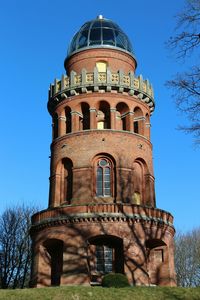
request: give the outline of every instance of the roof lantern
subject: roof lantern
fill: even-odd
[[[121,51],[126,52],[134,57],[135,60],[133,51],[132,46],[127,35],[123,31],[116,23],[111,20],[104,18],[103,15],[98,15],[97,18],[90,21],[87,21],[73,37],[68,49],[68,58],[75,53],[88,49],[93,48],[105,48],[116,49]]]

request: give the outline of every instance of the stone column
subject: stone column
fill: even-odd
[[[59,137],[65,135],[66,133],[66,118],[62,113],[58,118],[58,135]]]
[[[79,115],[76,111],[72,111],[71,114],[72,132],[80,131],[79,130]]]
[[[90,129],[96,129],[97,127],[96,114],[96,110],[97,109],[93,108],[88,109],[90,110]]]
[[[145,135],[149,140],[150,138],[150,130],[151,124],[149,123],[145,123]]]
[[[110,108],[110,117],[111,129],[116,130],[116,108]]]
[[[133,132],[134,130],[133,125],[134,119],[133,115],[135,114],[133,112],[129,112],[126,118],[126,127],[128,131]]]
[[[54,175],[50,177],[50,188],[49,203],[50,207],[54,207],[60,205],[60,174],[54,174]]]
[[[148,174],[146,174],[144,178],[145,180],[145,205],[155,207],[155,194],[154,181],[154,177],[152,175]]]

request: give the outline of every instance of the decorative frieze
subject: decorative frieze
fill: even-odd
[[[59,207],[57,211],[57,208],[45,210],[41,212],[34,215],[32,219],[32,230],[37,230],[44,227],[49,226],[54,226],[58,223],[62,222],[67,223],[94,222],[131,222],[133,223],[142,222],[154,224],[160,224],[160,226],[169,226],[173,229],[173,217],[167,212],[162,210],[149,207],[144,207],[137,205],[125,205],[120,203],[118,204],[107,204],[75,206],[71,206]]]
[[[69,97],[89,92],[109,92],[116,91],[120,93],[126,92],[131,96],[135,96],[141,101],[146,103],[150,108],[151,114],[154,110],[155,105],[152,85],[150,84],[148,80],[143,80],[142,75],[135,77],[134,73],[130,72],[127,76],[121,69],[118,73],[112,73],[108,67],[106,72],[98,72],[98,70],[95,66],[94,72],[87,73],[86,69],[82,69],[81,74],[71,71],[69,76],[63,74],[61,80],[55,79],[53,84],[50,85],[49,97],[48,106],[50,113],[58,103]]]

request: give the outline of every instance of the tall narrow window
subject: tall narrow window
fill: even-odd
[[[105,197],[107,196],[111,196],[111,165],[110,161],[105,158],[100,158],[97,163],[96,186],[96,192],[97,196],[101,196]]]
[[[138,121],[134,121],[134,133],[138,133],[139,132],[138,125]]]
[[[99,246],[96,246],[96,271],[98,272],[105,273],[109,273],[113,271],[113,248],[103,245]]]

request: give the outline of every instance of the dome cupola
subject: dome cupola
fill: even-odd
[[[108,48],[115,49],[126,52],[134,57],[133,49],[128,37],[117,24],[110,20],[105,18],[100,14],[96,19],[86,22],[74,36],[69,46],[67,58],[68,58],[73,54],[87,49],[94,48]]]

